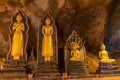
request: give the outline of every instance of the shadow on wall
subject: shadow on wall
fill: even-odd
[[[35,59],[37,58],[37,40],[34,27],[30,25],[32,24],[31,23],[30,19],[28,19],[29,29],[28,34],[29,36],[27,46],[27,52],[28,56],[27,57],[29,58],[31,54],[32,48],[33,48]]]

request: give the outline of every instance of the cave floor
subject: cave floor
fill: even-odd
[[[100,77],[96,78],[81,78],[73,79],[75,78],[69,79],[65,78],[59,79],[53,79],[55,80],[120,80],[120,76],[113,76],[111,77],[104,77],[98,78]],[[33,79],[21,78],[10,78],[8,79],[0,79],[1,80],[44,80],[42,79],[36,78],[38,79],[34,78]],[[45,80],[49,80],[49,79],[43,79]],[[50,80],[53,80],[51,78]]]
[[[96,78],[85,78],[73,79],[65,79],[66,80],[120,80],[120,76],[114,76],[112,77],[108,77]],[[64,80],[64,79],[63,79],[63,80]]]

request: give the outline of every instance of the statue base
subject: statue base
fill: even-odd
[[[59,73],[57,68],[57,64],[56,64],[52,62],[40,62],[42,63],[38,63],[38,66],[37,71],[35,75],[36,78],[40,77],[39,78],[39,79],[50,80],[59,79],[60,77],[60,73]]]
[[[68,76],[71,78],[85,78],[83,77],[87,78],[85,77],[91,77],[93,76],[89,74],[87,67],[85,62],[74,61],[70,61],[67,66],[68,66],[67,69]]]
[[[98,70],[96,72],[100,77],[105,76],[111,76],[120,75],[120,71],[119,67],[116,62],[100,62],[99,65]]]
[[[3,64],[2,66],[1,64],[0,74],[0,78],[27,78],[26,69],[25,67],[26,61],[22,61],[12,60],[5,60]]]

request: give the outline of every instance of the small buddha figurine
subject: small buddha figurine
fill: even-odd
[[[53,32],[53,26],[50,25],[50,19],[48,18],[46,18],[45,23],[47,24],[43,25],[42,30],[43,37],[42,42],[42,55],[44,58],[45,63],[47,61],[51,61],[51,56],[53,56],[53,42],[52,38]]]
[[[80,52],[81,51],[77,49],[80,47],[77,42],[72,42],[70,43],[71,51],[71,56],[70,60],[73,61],[84,61],[84,59],[85,58],[81,57]]]
[[[99,53],[99,57],[102,59],[99,61],[104,62],[115,62],[115,59],[109,59],[108,53],[105,49],[105,46],[102,42],[101,48],[100,46],[101,51]]]
[[[11,52],[12,57],[13,55],[13,60],[20,60],[20,56],[23,55],[23,45],[24,41],[23,32],[21,32],[25,30],[25,26],[23,22],[20,21],[22,21],[22,17],[21,14],[18,14],[16,18],[16,22],[14,23],[13,24],[13,28],[12,29],[14,32],[12,41]]]

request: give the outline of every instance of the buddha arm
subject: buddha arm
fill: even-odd
[[[18,27],[15,22],[13,25],[13,30],[14,30]]]
[[[99,54],[99,58],[102,58],[101,53],[100,51]]]
[[[53,33],[53,27],[51,25],[51,34],[50,35],[54,34]]]
[[[73,56],[73,51],[71,51],[71,56]]]
[[[81,57],[80,52],[81,51],[77,50],[77,57]]]
[[[105,53],[105,58],[109,59],[109,56],[107,51],[105,51],[106,55]]]
[[[42,29],[42,33],[45,37],[44,29],[44,25]]]
[[[25,27],[23,23],[20,25],[20,29],[24,31],[25,29]]]

